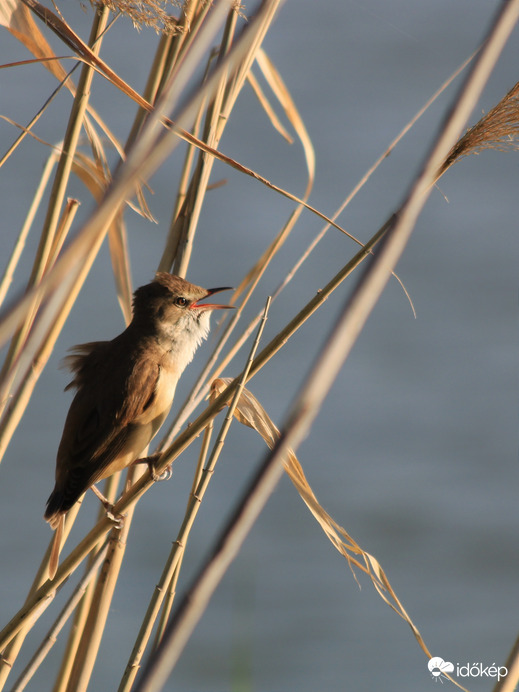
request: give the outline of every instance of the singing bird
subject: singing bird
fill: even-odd
[[[49,576],[53,578],[57,568],[65,515],[86,490],[94,484],[137,461],[161,426],[171,408],[177,383],[186,366],[191,362],[197,348],[209,332],[211,310],[228,309],[233,306],[205,303],[199,301],[229,287],[205,289],[190,283],[180,277],[165,273],[157,273],[154,281],[137,289],[134,294],[132,321],[122,333],[111,341],[93,342],[76,346],[64,361],[75,376],[66,389],[73,388],[77,390],[67,415],[56,461],[55,486],[47,502],[44,517],[56,531],[49,566]]]

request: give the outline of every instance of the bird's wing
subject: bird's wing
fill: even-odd
[[[68,489],[77,498],[93,483],[103,477],[103,471],[121,454],[126,451],[133,424],[152,404],[160,372],[159,364],[153,359],[138,359],[138,366],[129,358],[125,366],[111,358],[104,343],[98,347],[94,344],[89,352],[74,356],[75,385],[78,390],[69,410],[57,456],[56,479],[57,485]],[[143,450],[135,450],[136,456]]]
[[[96,363],[100,362],[104,353],[110,349],[110,342],[104,341],[102,342],[90,342],[76,345],[70,349],[69,354],[60,363],[61,368],[70,370],[74,375],[73,380],[65,387],[65,391],[74,388],[79,388],[84,382],[90,371],[94,369]]]

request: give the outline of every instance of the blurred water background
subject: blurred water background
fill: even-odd
[[[457,163],[432,194],[397,270],[416,307],[416,320],[397,280],[391,280],[298,455],[320,503],[379,561],[433,654],[455,663],[503,664],[518,633],[517,466],[519,241],[517,223],[519,153],[486,152]],[[387,607],[363,577],[360,591],[343,559],[334,551],[287,479],[283,479],[217,592],[166,688],[182,692],[248,689],[260,692],[389,689],[402,692],[433,689],[425,658],[407,625]],[[477,48],[498,3],[479,0],[323,0],[286,1],[264,44],[299,108],[317,153],[317,177],[310,203],[330,216],[367,168],[436,89]],[[41,515],[53,482],[55,454],[71,395],[61,393],[69,378],[57,364],[74,343],[113,337],[123,327],[106,248],[96,262],[3,463],[0,488],[1,554],[0,622],[5,623],[21,605],[51,534]],[[185,505],[195,457],[194,449],[175,465],[172,482],[159,484],[140,502],[124,569],[91,690],[115,690]],[[287,218],[294,205],[254,181],[216,163],[213,179],[227,178],[227,185],[208,194],[188,278],[199,285],[236,285]],[[338,221],[356,236],[366,241],[397,207],[460,83],[459,79],[425,114]],[[243,91],[220,146],[223,151],[300,196],[305,184],[304,159],[299,145],[288,146],[275,134],[249,88]],[[190,538],[179,587],[182,592],[265,450],[255,433],[235,427]],[[356,278],[354,274],[249,387],[279,424]],[[153,178],[150,205],[158,226],[128,213],[129,243],[135,286],[151,280],[161,253],[181,157],[179,151]],[[0,260],[6,262],[48,152],[29,138],[0,174],[1,209]],[[264,343],[357,251],[353,243],[331,229],[310,260],[272,308]],[[103,48],[103,58],[138,90],[143,88],[157,38],[152,31],[135,32],[127,20],[119,20]],[[37,110],[55,84],[43,68],[21,67],[0,72],[1,113],[23,123]],[[256,312],[322,224],[317,218],[306,212],[265,278],[248,314]],[[490,80],[471,122],[492,106],[519,80],[517,28]],[[135,108],[99,77],[95,79],[93,103],[123,141]],[[62,135],[68,95],[63,94],[35,130],[42,139],[55,143]],[[84,39],[88,37],[92,8],[67,0],[59,7]],[[3,29],[0,44],[0,63],[26,58],[27,54]],[[84,534],[97,507],[93,496],[87,500],[76,536]],[[176,394],[187,393],[207,351],[201,351]],[[50,689],[56,660],[51,660],[31,690]],[[10,125],[0,122],[0,148],[4,152],[16,134]],[[490,690],[493,679],[458,679],[471,690]],[[93,204],[78,184],[82,220]],[[28,271],[35,235],[24,259]],[[58,56],[67,52],[50,36]],[[237,374],[241,361],[224,374]]]

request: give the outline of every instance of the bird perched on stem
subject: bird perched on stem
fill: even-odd
[[[77,389],[68,413],[57,455],[54,489],[48,499],[44,517],[56,531],[49,563],[50,579],[54,577],[58,564],[65,514],[89,487],[136,462],[159,429],[171,409],[177,382],[203,339],[207,338],[211,310],[227,309],[231,306],[199,302],[225,288],[205,289],[190,283],[179,277],[165,273],[157,273],[154,281],[137,289],[134,294],[132,321],[122,333],[111,341],[93,342],[76,346],[64,361],[74,374],[74,380],[66,387]]]

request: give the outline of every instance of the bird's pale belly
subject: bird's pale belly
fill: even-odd
[[[144,451],[158,431],[170,411],[178,378],[176,371],[172,368],[161,368],[160,374],[157,381],[153,398],[149,406],[131,423],[127,427],[127,435],[122,450],[102,471],[102,475],[97,478],[96,482],[126,468],[135,461],[143,456]]]
[[[123,470],[135,461],[143,456],[144,451],[151,441],[167,416],[169,412],[169,407],[159,415],[148,422],[130,424],[128,427],[128,435],[121,453],[108,465],[103,469],[102,473],[95,482],[106,478],[119,471]]]

